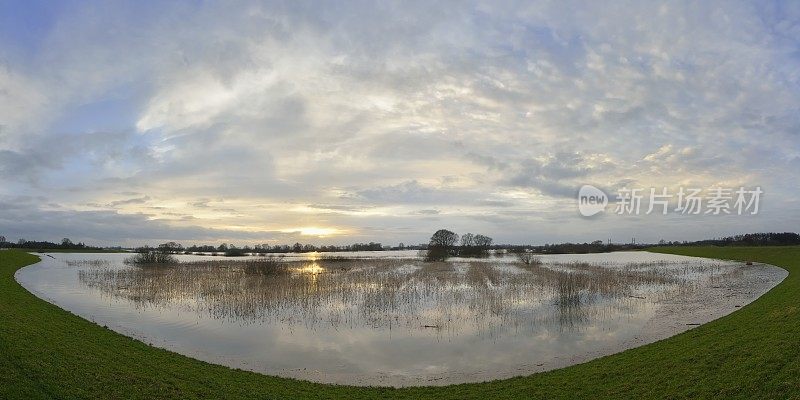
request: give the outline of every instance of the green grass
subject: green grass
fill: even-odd
[[[341,387],[272,377],[216,366],[152,347],[100,327],[36,298],[16,283],[12,276],[18,268],[38,261],[38,257],[17,251],[0,251],[0,399],[74,398],[143,399],[166,398],[435,398],[440,399],[551,398],[800,398],[800,247],[719,248],[709,247],[674,247],[653,250],[667,253],[764,262],[784,267],[790,272],[785,281],[755,302],[728,316],[666,340],[568,368],[530,376],[479,384],[403,389]]]
[[[101,249],[64,249],[57,248],[53,249],[7,249],[12,250],[28,252],[37,253],[122,253],[127,252],[123,250]],[[6,250],[0,250],[1,252]]]

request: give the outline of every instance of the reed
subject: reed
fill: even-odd
[[[289,261],[278,255],[240,261],[225,259],[168,264],[155,268],[88,267],[78,272],[81,282],[115,297],[127,299],[142,307],[158,307],[179,304],[189,305],[192,311],[242,323],[265,321],[316,328],[323,327],[345,328],[350,327],[424,329],[435,326],[437,334],[453,334],[472,326],[477,331],[498,331],[505,325],[553,324],[562,329],[580,329],[593,318],[600,318],[614,310],[625,309],[664,298],[681,290],[690,291],[701,290],[715,279],[722,280],[733,269],[720,266],[696,267],[678,264],[633,264],[620,266],[579,263],[546,264],[538,262],[499,265],[487,260],[464,262],[428,262],[391,259],[351,259],[323,257],[313,261]],[[644,298],[641,303],[630,303],[630,297]]]

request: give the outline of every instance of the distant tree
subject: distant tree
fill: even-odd
[[[483,235],[479,234],[474,237],[474,242],[475,246],[484,250],[488,250],[491,246],[493,242],[493,238]]]
[[[461,246],[464,247],[471,247],[475,245],[475,237],[476,236],[471,233],[466,233],[461,236]]]
[[[453,252],[455,244],[458,243],[458,235],[451,231],[444,229],[440,229],[433,234],[429,242],[426,257],[426,261],[445,261]]]
[[[63,238],[61,242],[61,245],[64,247],[69,247],[73,246],[73,242],[68,238]]]
[[[183,246],[180,244],[173,241],[172,241],[158,245],[158,250],[162,252],[169,253],[178,253],[182,251],[183,251]]]
[[[237,247],[232,244],[230,244],[224,254],[224,256],[229,257],[236,257],[245,256],[246,254],[245,250]]]
[[[7,241],[5,236],[0,235],[0,243],[6,243]]]
[[[487,236],[480,234],[474,235],[469,233],[462,236],[461,247],[459,253],[461,256],[470,257],[479,257],[488,256],[490,247],[492,246],[493,239]]]
[[[429,246],[434,247],[441,247],[449,249],[453,247],[458,241],[459,236],[455,233],[449,230],[445,229],[440,229],[433,234],[429,242]]]
[[[292,246],[292,251],[298,253],[302,252],[303,250],[303,245],[298,242]]]

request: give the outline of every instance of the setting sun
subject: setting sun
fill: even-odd
[[[297,232],[299,231],[301,235],[306,236],[316,236],[320,237],[331,236],[336,235],[342,232],[338,229],[334,228],[312,227],[302,227],[288,230],[286,231],[293,232]]]

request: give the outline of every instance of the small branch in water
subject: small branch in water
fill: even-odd
[[[646,299],[646,297],[640,296],[629,295],[628,297],[632,298],[641,299]]]
[[[433,328],[437,329],[441,328],[437,325],[424,325],[421,327],[426,328]]]
[[[702,324],[698,323],[688,323],[685,325],[690,326],[698,326]]]

